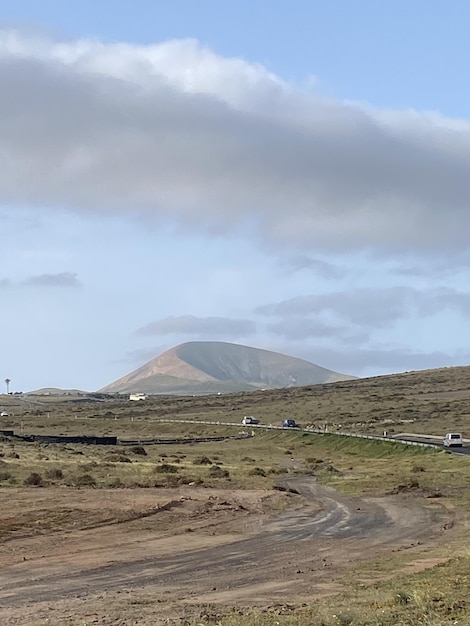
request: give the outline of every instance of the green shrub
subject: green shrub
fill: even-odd
[[[399,591],[395,596],[396,603],[401,605],[408,604],[411,600],[412,599],[411,595],[404,591]]]

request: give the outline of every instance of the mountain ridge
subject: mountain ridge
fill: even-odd
[[[188,394],[217,393],[237,391],[251,391],[263,388],[270,389],[355,379],[355,377],[327,369],[303,359],[259,348],[224,342],[193,341],[180,344],[170,349],[133,371],[99,390],[104,393],[121,393],[140,392],[154,394]]]

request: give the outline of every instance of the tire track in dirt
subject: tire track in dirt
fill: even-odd
[[[345,497],[328,488],[318,485],[312,477],[293,477],[280,480],[279,487],[299,493],[311,503],[300,509],[287,511],[260,525],[259,530],[250,536],[229,543],[198,549],[185,550],[183,540],[179,552],[153,556],[150,549],[148,558],[125,562],[118,562],[68,573],[66,561],[57,571],[57,564],[52,571],[46,563],[42,567],[39,560],[31,564],[31,570],[21,564],[3,568],[0,574],[0,607],[17,606],[46,600],[50,602],[104,591],[155,586],[160,590],[170,590],[184,596],[207,593],[216,588],[244,590],[243,598],[252,597],[254,593],[253,582],[259,584],[277,580],[280,575],[280,564],[294,562],[297,568],[320,559],[319,554],[338,562],[370,557],[372,548],[379,551],[390,549],[397,542],[418,541],[438,534],[442,524],[442,515],[399,497],[359,499]],[[284,587],[292,583],[286,579]]]

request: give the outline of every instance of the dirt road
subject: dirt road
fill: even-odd
[[[416,499],[399,496],[370,499],[345,498],[332,490],[318,485],[311,477],[290,477],[279,483],[284,492],[226,491],[187,488],[156,494],[149,490],[31,490],[3,491],[2,496],[10,495],[10,508],[0,516],[0,618],[3,625],[78,624],[160,624],[159,620],[178,619],[193,606],[211,605],[232,606],[266,605],[275,602],[303,602],[321,594],[334,592],[342,586],[335,580],[360,561],[394,550],[409,549],[431,540],[453,525],[452,513],[436,500],[429,500],[426,507]]]

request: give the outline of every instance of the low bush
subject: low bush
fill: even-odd
[[[270,474],[278,475],[281,474],[287,474],[289,470],[287,468],[283,467],[271,467],[269,471]]]
[[[94,477],[89,474],[83,474],[74,478],[73,483],[75,486],[80,487],[93,487],[96,485],[96,481]]]
[[[259,467],[254,467],[256,468],[251,469],[248,474],[250,476],[259,476],[266,477],[266,473],[265,470]]]
[[[169,488],[178,487],[182,485],[201,486],[204,482],[201,478],[195,479],[188,476],[182,475],[169,474],[162,477],[155,481],[154,487],[159,488]]]
[[[193,464],[196,465],[212,465],[212,461],[209,457],[205,456],[198,456],[193,460]]]
[[[108,454],[104,457],[106,461],[110,462],[131,463],[131,459],[122,453],[114,453],[114,452]]]
[[[228,478],[230,475],[229,471],[220,467],[221,466],[214,465],[210,468],[209,469],[208,474],[210,478]]]
[[[125,485],[119,477],[113,477],[107,485],[108,487],[113,488],[121,488],[125,487]]]
[[[62,470],[59,468],[50,468],[45,471],[45,477],[52,480],[57,479],[63,479],[64,475]]]
[[[130,452],[136,455],[143,456],[147,456],[147,453],[144,447],[142,446],[134,446],[130,448]]]
[[[168,463],[163,463],[163,464],[155,466],[155,470],[154,471],[158,473],[166,473],[168,474],[173,473],[173,474],[178,472],[179,470],[180,469],[176,466]]]
[[[43,485],[43,481],[42,477],[39,473],[35,472],[33,472],[24,480],[24,484],[28,486],[39,486]]]

